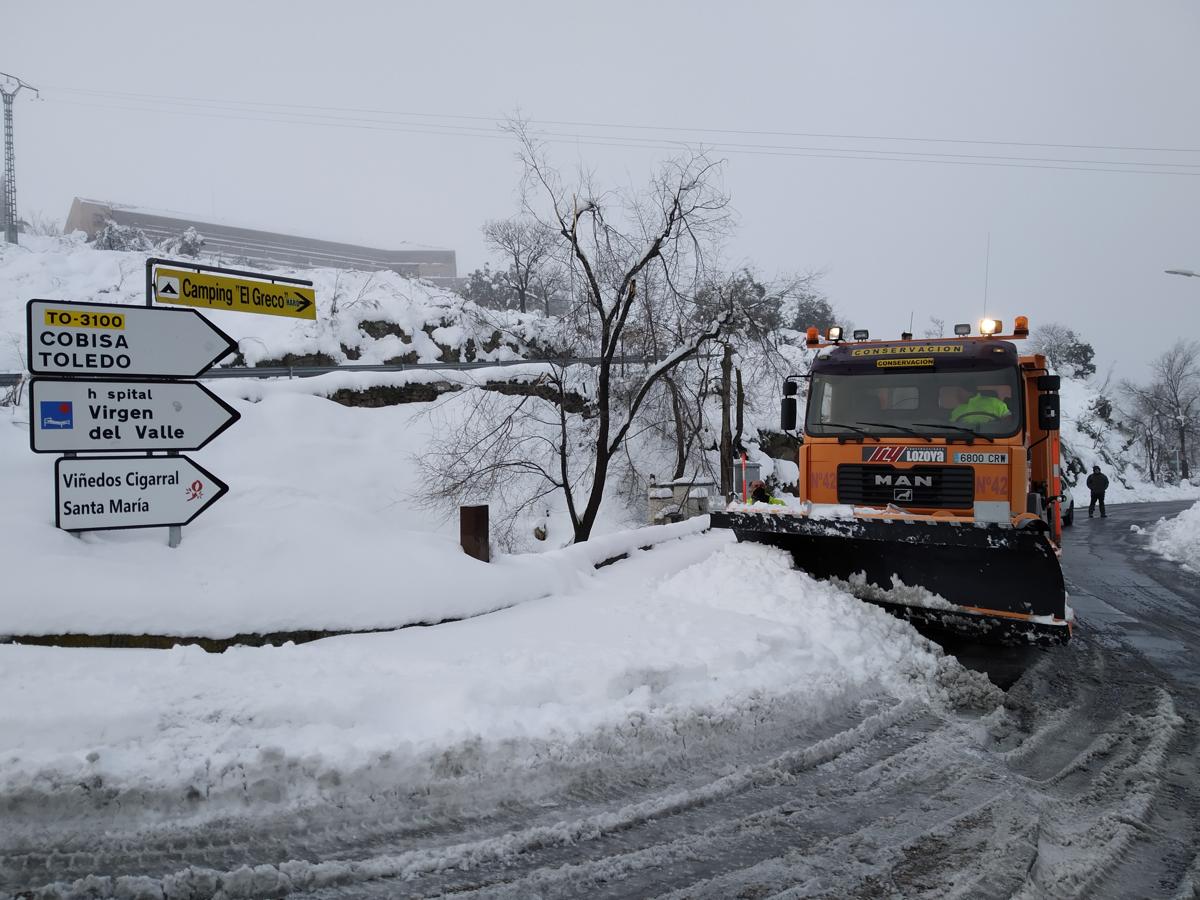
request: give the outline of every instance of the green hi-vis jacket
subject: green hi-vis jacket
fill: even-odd
[[[748,498],[748,502],[751,504],[758,502],[766,502],[772,505],[786,506],[786,502],[773,496],[768,496],[767,501],[758,500],[752,495]]]
[[[977,394],[964,403],[955,408],[951,414],[950,419],[952,423],[962,422],[968,424],[984,424],[1009,415],[1010,411],[1004,401],[996,397]]]

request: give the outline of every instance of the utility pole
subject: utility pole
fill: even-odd
[[[13,102],[17,94],[23,89],[31,90],[40,97],[38,90],[18,77],[0,71],[0,77],[3,81],[0,85],[0,94],[3,98],[5,165],[2,200],[3,225],[6,242],[14,244],[18,243],[14,145],[13,132]]]

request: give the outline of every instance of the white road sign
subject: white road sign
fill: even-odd
[[[107,452],[199,449],[239,419],[241,414],[197,382],[77,380],[34,378],[30,387],[30,448],[35,452]]]
[[[140,377],[189,378],[197,376],[236,349],[236,342],[195,311],[124,305],[34,300],[27,303],[27,358],[30,371],[36,375],[67,375],[99,377]]]
[[[99,457],[61,458],[56,461],[56,524],[60,529],[76,531],[186,525],[228,491],[227,485],[186,457]]]

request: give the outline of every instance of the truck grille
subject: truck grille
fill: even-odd
[[[852,505],[913,507],[947,509],[968,509],[974,506],[974,468],[966,466],[919,466],[902,469],[887,465],[860,465],[847,464],[837,466],[837,502]]]

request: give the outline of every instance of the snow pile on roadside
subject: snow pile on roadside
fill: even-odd
[[[44,799],[107,817],[148,807],[173,815],[242,809],[269,812],[272,805],[344,799],[387,785],[399,794],[448,780],[484,790],[490,776],[536,780],[539,767],[581,758],[573,742],[602,733],[591,748],[595,755],[656,752],[639,742],[657,730],[719,728],[773,697],[787,694],[813,722],[845,712],[867,696],[938,702],[949,682],[973,679],[900,620],[792,569],[787,553],[760,545],[739,545],[724,530],[665,545],[590,575],[580,589],[466,621],[393,633],[349,636],[282,648],[238,648],[213,656],[191,647],[165,651],[116,651],[0,646],[0,703],[7,725],[0,733],[0,796],[11,813],[54,820],[63,810],[41,812]]]
[[[1162,518],[1148,530],[1151,548],[1162,555],[1180,563],[1190,570],[1200,571],[1200,502],[1172,518]]]

